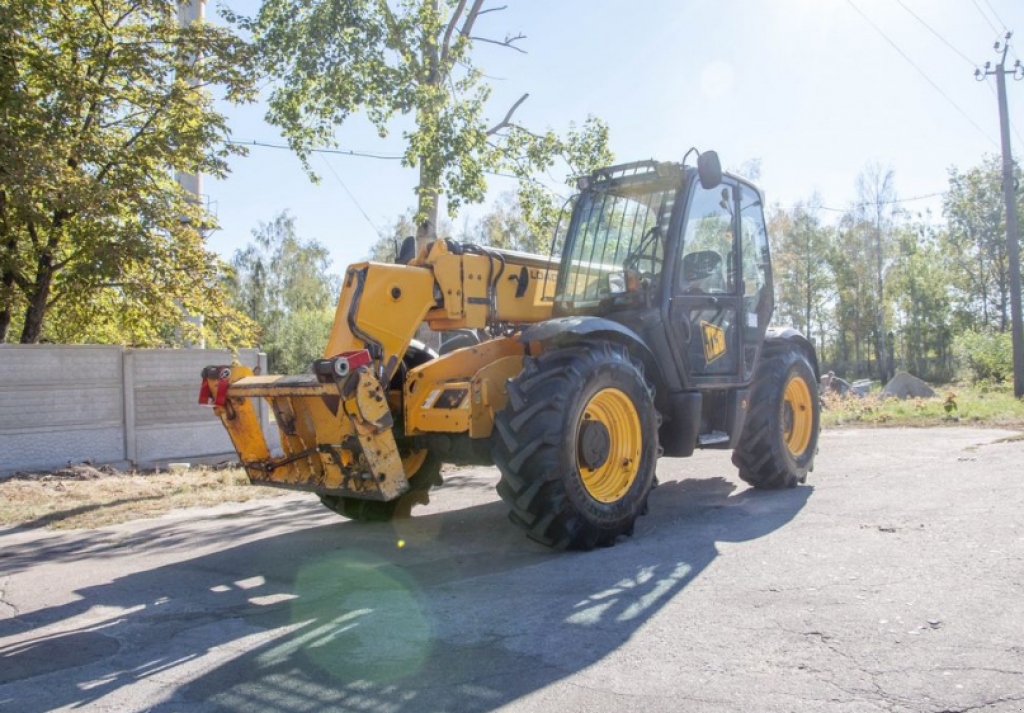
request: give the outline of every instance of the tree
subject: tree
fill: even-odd
[[[950,369],[952,340],[949,274],[935,230],[926,223],[919,222],[897,230],[898,253],[890,281],[890,291],[894,306],[894,326],[898,336],[896,343],[903,364],[917,376],[943,379],[951,376]]]
[[[378,239],[370,248],[369,260],[377,262],[394,263],[399,253],[402,243],[407,238],[416,234],[415,209],[410,209],[396,217],[390,231],[379,235]],[[451,221],[441,216],[438,226],[438,235],[446,237],[454,237]]]
[[[487,173],[507,172],[523,181],[522,195],[542,219],[552,211],[546,193],[529,181],[535,174],[549,169],[560,156],[575,173],[609,160],[606,126],[592,117],[578,129],[573,127],[564,139],[549,131],[537,135],[514,122],[515,112],[528,97],[526,93],[504,111],[501,120],[487,122],[485,115],[491,90],[472,58],[474,43],[488,43],[519,51],[523,34],[507,35],[502,39],[478,35],[485,17],[505,7],[483,8],[484,0],[401,0],[265,0],[255,17],[230,16],[245,30],[252,33],[268,72],[279,81],[270,95],[267,119],[278,127],[305,164],[316,145],[335,145],[335,132],[353,113],[362,112],[383,138],[389,134],[395,116],[410,116],[414,127],[404,131],[404,165],[418,169],[416,235],[419,248],[437,235],[439,199],[445,197],[452,217],[463,203],[484,200]]]
[[[239,150],[223,143],[229,129],[205,88],[217,84],[233,102],[255,95],[250,47],[229,30],[202,23],[182,29],[176,21],[177,0],[9,0],[0,6],[0,313],[0,343],[17,327],[23,343],[37,342],[45,335],[48,317],[56,310],[66,332],[68,314],[88,319],[109,313],[135,314],[151,324],[141,329],[145,340],[153,339],[171,323],[183,326],[182,309],[206,317],[205,328],[229,343],[243,338],[246,322],[229,314],[220,291],[222,263],[205,248],[202,228],[210,226],[209,216],[173,180],[175,170],[224,176],[227,172],[226,156]]]
[[[476,224],[472,232],[474,242],[495,248],[528,252],[539,252],[548,246],[538,245],[543,239],[539,236],[533,235],[527,224],[522,206],[516,193],[506,192],[499,196],[490,209]]]
[[[261,222],[253,232],[253,241],[243,249],[236,252],[232,260],[235,273],[230,285],[233,305],[260,326],[261,346],[268,354],[268,368],[273,372],[292,373],[304,371],[312,360],[321,356],[329,337],[340,284],[339,278],[331,273],[331,260],[328,249],[316,240],[304,240],[298,236],[294,218],[285,212],[276,216],[268,223]]]
[[[773,271],[777,277],[778,291],[777,309],[779,315],[785,317],[811,341],[818,335],[824,348],[824,308],[832,290],[833,278],[826,259],[830,246],[830,230],[823,225],[817,212],[820,201],[816,195],[809,202],[797,202],[789,212],[777,207],[769,219],[776,246]]]
[[[944,251],[951,264],[951,277],[957,323],[960,329],[983,330],[987,329],[1008,330],[1010,322],[1009,307],[1010,300],[1009,273],[1002,188],[1001,158],[986,155],[980,164],[963,173],[955,167],[949,170],[949,189],[944,199],[943,210],[949,228],[942,239]],[[1024,212],[1024,192],[1018,197],[1019,211]],[[1017,179],[1022,178],[1018,168]]]
[[[870,318],[870,335],[879,377],[884,383],[891,377],[893,372],[889,314],[891,310],[886,297],[886,279],[894,257],[894,231],[897,214],[897,199],[893,171],[872,162],[857,177],[857,201],[841,219],[840,238],[846,245],[846,249],[833,255],[834,261],[849,260],[852,264],[840,266],[842,271],[852,278],[850,287],[855,284],[858,303],[855,310],[857,325],[857,341],[861,338],[864,317]]]

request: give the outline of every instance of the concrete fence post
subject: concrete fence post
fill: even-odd
[[[137,450],[134,378],[135,364],[134,350],[124,349],[121,355],[122,373],[123,411],[123,419],[125,454],[125,460],[129,461],[134,468],[137,463]]]

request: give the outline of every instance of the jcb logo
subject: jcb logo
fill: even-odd
[[[710,364],[725,354],[727,348],[724,330],[716,325],[703,321],[701,321],[705,359],[706,363]]]

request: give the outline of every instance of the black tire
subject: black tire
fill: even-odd
[[[750,407],[739,443],[733,453],[732,460],[739,470],[740,477],[755,488],[764,489],[792,488],[805,481],[809,471],[813,470],[820,426],[820,400],[817,395],[816,380],[812,366],[804,353],[797,348],[767,353],[758,367],[750,395]],[[802,379],[810,394],[806,407],[810,409],[811,427],[808,444],[799,453],[793,454],[786,442],[787,421],[794,417],[785,401],[786,388],[793,379]]]
[[[409,490],[397,499],[385,502],[359,499],[350,497],[333,495],[320,495],[321,503],[329,509],[346,518],[362,522],[388,522],[394,519],[409,518],[413,507],[420,504],[426,504],[430,501],[428,492],[431,487],[441,485],[441,459],[429,452],[426,460],[409,481]]]
[[[654,483],[658,451],[658,420],[652,387],[645,380],[641,364],[633,360],[622,346],[602,341],[559,349],[526,359],[522,373],[507,382],[508,404],[496,417],[491,456],[502,474],[496,491],[511,508],[510,519],[534,541],[554,548],[588,550],[598,546],[612,546],[620,535],[632,535],[636,518],[646,513],[648,496]],[[639,422],[640,444],[639,468],[627,491],[612,502],[603,502],[592,496],[582,481],[577,437],[585,410],[593,395],[610,387],[624,393],[635,408]]]
[[[474,346],[481,343],[479,335],[473,330],[465,329],[467,330],[457,330],[443,333],[442,341],[439,350],[439,355],[445,355],[459,349],[470,346]]]
[[[409,490],[398,498],[387,502],[367,500],[344,496],[320,494],[320,500],[324,506],[344,517],[361,522],[387,522],[393,519],[410,517],[414,505],[429,503],[429,488],[442,485],[441,460],[437,455],[428,452],[425,460],[409,481]],[[436,353],[417,341],[410,346],[403,358],[403,366],[391,381],[390,389],[402,388],[407,370],[422,365],[437,357]],[[407,455],[412,444],[405,438],[401,412],[395,414],[393,430],[400,454]]]

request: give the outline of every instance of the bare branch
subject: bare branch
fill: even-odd
[[[474,2],[466,17],[466,20],[463,25],[459,30],[460,36],[464,37],[468,37],[476,20],[480,13],[484,0],[474,0]]]
[[[499,6],[480,10],[477,14],[481,15],[493,12],[503,11],[503,10],[507,9],[508,5],[502,5],[504,6]]]
[[[508,79],[505,77],[501,77],[488,74],[481,72],[479,76],[494,81],[505,81]],[[459,65],[468,70],[473,71],[477,69],[469,64],[465,62],[458,62]]]
[[[527,93],[514,103],[508,111],[503,120],[487,131],[486,135],[490,137],[502,129],[510,126],[511,119],[514,113],[518,108],[530,95]]]
[[[472,36],[469,39],[497,45],[509,48],[524,54],[528,53],[523,49],[514,45],[514,42],[527,38],[522,34],[514,36],[506,36],[505,40],[503,41],[480,37]]]
[[[400,33],[399,25],[393,13],[386,0],[378,0],[378,6],[384,16],[388,32],[390,36],[390,44],[403,54],[413,56]]]
[[[446,65],[449,55],[451,39],[457,24],[465,8],[466,0],[459,0],[459,1],[450,19],[443,38],[440,59],[440,63],[442,66]]]

